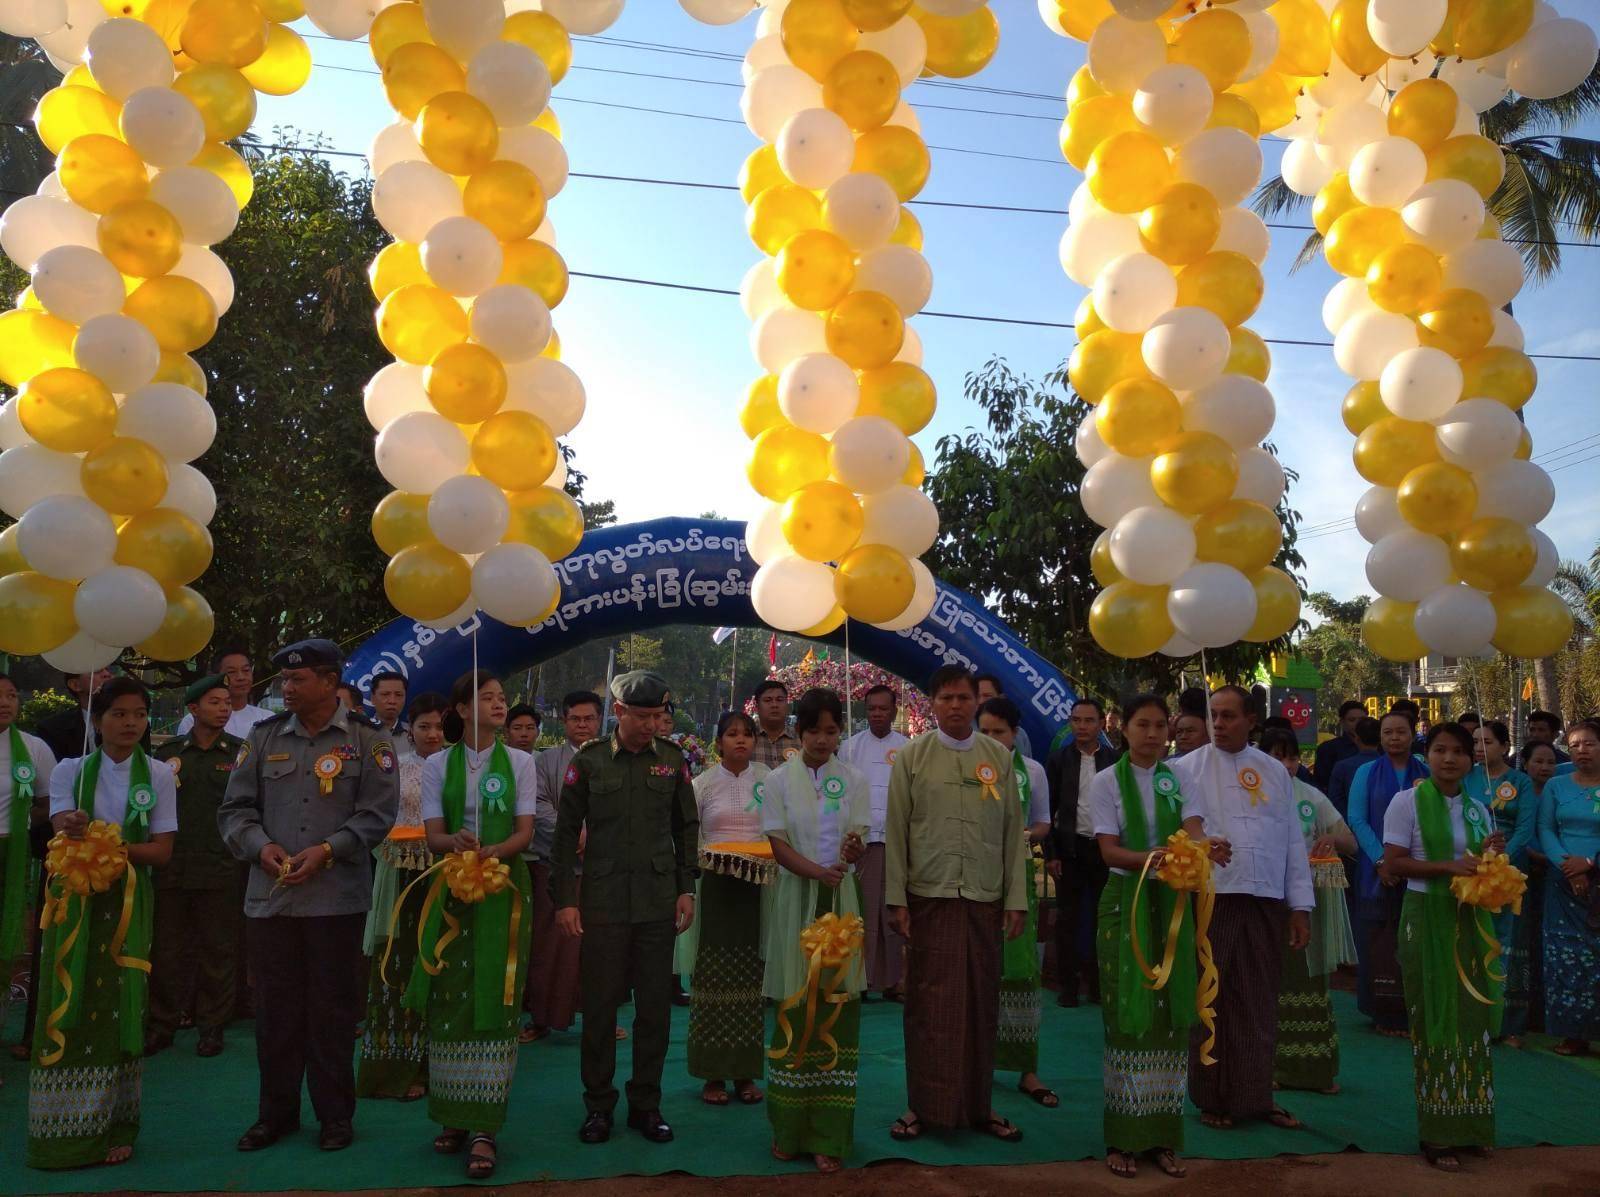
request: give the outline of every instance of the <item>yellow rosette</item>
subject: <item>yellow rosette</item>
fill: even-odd
[[[863,920],[853,913],[842,916],[829,911],[800,931],[800,946],[809,961],[807,978],[801,989],[784,1000],[777,1013],[777,1021],[785,1040],[782,1046],[768,1050],[769,1058],[776,1060],[788,1058],[785,1068],[798,1068],[813,1037],[818,1038],[833,1054],[820,1071],[831,1071],[838,1063],[839,1047],[831,1032],[850,996],[840,988],[852,962],[862,949],[865,935]],[[804,1002],[806,1007],[804,1028],[797,1044],[787,1014]],[[816,1023],[819,1004],[833,1007],[820,1026]],[[831,970],[827,980],[823,980],[823,970]]]
[[[999,777],[998,770],[991,764],[987,762],[981,762],[976,766],[975,775],[982,789],[983,796],[997,801],[1002,800],[997,784]]]
[[[1527,888],[1527,875],[1516,868],[1503,852],[1488,852],[1483,855],[1474,874],[1451,878],[1451,891],[1461,905],[1475,907],[1496,915],[1509,904],[1513,913],[1520,915],[1522,898]],[[1474,919],[1485,945],[1483,962],[1486,975],[1498,983],[1505,979],[1492,973],[1493,964],[1503,953],[1503,947],[1486,927],[1486,920]],[[1459,979],[1474,999],[1485,1005],[1493,1005],[1492,1000],[1479,993],[1468,978],[1457,953],[1455,961]]]
[[[1518,792],[1516,787],[1511,781],[1503,781],[1496,788],[1491,804],[1491,810],[1498,811],[1505,809],[1517,796]]]
[[[1196,988],[1196,1012],[1209,1034],[1201,1049],[1201,1062],[1208,1065],[1216,1063],[1210,1052],[1216,1043],[1215,1004],[1221,987],[1208,934],[1216,897],[1207,842],[1194,839],[1181,829],[1167,838],[1160,865],[1154,870],[1156,878],[1174,892],[1194,894],[1195,923],[1194,939],[1198,969]],[[1144,957],[1135,929],[1138,920],[1129,918],[1129,932],[1134,958],[1151,990],[1161,990],[1168,982],[1174,965],[1185,903],[1176,903],[1167,931],[1164,959],[1153,969]],[[1134,907],[1136,911],[1146,876],[1152,871],[1148,857],[1135,887]]]
[[[319,792],[323,795],[331,795],[334,781],[342,774],[342,760],[330,752],[319,757],[313,767],[319,783]]]
[[[1259,772],[1252,767],[1247,766],[1239,770],[1238,777],[1241,786],[1249,796],[1252,806],[1264,803],[1268,801],[1267,797],[1261,789],[1262,778]]]

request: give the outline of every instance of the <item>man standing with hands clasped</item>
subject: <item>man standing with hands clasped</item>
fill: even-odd
[[[656,1144],[672,1141],[673,1131],[661,1114],[661,1079],[670,1029],[674,938],[692,924],[698,853],[698,809],[683,753],[674,743],[653,734],[670,697],[665,681],[649,671],[631,671],[615,678],[610,688],[617,725],[609,738],[589,742],[577,751],[565,771],[551,855],[551,886],[559,931],[581,939],[580,966],[582,1013],[581,1068],[587,1115],[578,1135],[584,1144],[609,1140],[618,1093],[614,1084],[617,1011],[631,989],[635,1003],[632,1073],[627,1085],[628,1125]],[[586,829],[581,895],[575,873],[580,833]]]

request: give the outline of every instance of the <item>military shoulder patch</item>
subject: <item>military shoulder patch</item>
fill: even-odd
[[[563,785],[571,785],[576,784],[579,779],[579,773],[575,764],[569,763],[565,772],[563,780]]]
[[[396,761],[392,744],[386,741],[375,744],[372,748],[371,754],[374,761],[381,772],[387,775],[395,771]]]
[[[251,750],[249,741],[241,743],[234,761],[234,769],[242,768],[248,759]]]

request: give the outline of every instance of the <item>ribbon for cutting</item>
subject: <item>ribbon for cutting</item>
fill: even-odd
[[[826,1072],[836,1068],[840,1049],[831,1032],[851,995],[840,991],[852,962],[864,944],[865,928],[861,918],[853,913],[842,916],[830,911],[820,916],[801,931],[799,938],[802,953],[809,959],[807,977],[801,988],[782,1002],[777,1013],[777,1023],[784,1037],[783,1045],[768,1051],[768,1058],[778,1060],[790,1057],[784,1067],[792,1069],[799,1067],[813,1038],[817,1038],[832,1053],[820,1070]],[[805,1006],[804,1026],[797,1042],[787,1015],[803,1002]],[[820,1026],[817,1018],[820,1005],[832,1007]]]
[[[1153,969],[1145,958],[1139,936],[1133,934],[1138,920],[1130,918],[1131,948],[1148,989],[1157,990],[1165,987],[1175,967],[1183,919],[1188,905],[1181,897],[1185,894],[1193,894],[1195,952],[1198,966],[1195,1001],[1196,1015],[1209,1034],[1200,1050],[1201,1063],[1208,1066],[1217,1062],[1210,1054],[1216,1043],[1215,1004],[1221,987],[1209,939],[1209,928],[1216,900],[1208,844],[1192,838],[1180,828],[1167,838],[1159,866],[1153,872],[1157,880],[1180,896],[1173,908],[1165,938],[1165,950],[1162,962]],[[1145,878],[1151,871],[1153,857],[1147,857],[1134,889],[1133,906],[1136,913]]]
[[[998,801],[1002,800],[997,784],[1000,774],[993,764],[985,761],[980,763],[976,766],[975,773],[976,778],[983,790],[983,796]]]
[[[1481,858],[1475,874],[1451,878],[1451,892],[1463,906],[1496,914],[1509,904],[1514,914],[1520,915],[1522,899],[1527,887],[1527,875],[1517,869],[1502,852],[1488,852]],[[1491,925],[1487,919],[1474,918],[1478,935],[1486,948],[1482,960],[1485,976],[1493,983],[1504,983],[1504,974],[1495,974],[1493,966],[1503,953],[1503,947],[1489,929]],[[1469,979],[1460,962],[1458,945],[1455,963],[1457,974],[1464,988],[1480,1003],[1492,1006],[1493,1000],[1482,995]]]
[[[21,948],[28,867],[28,838],[36,770],[21,732],[13,725],[9,728],[12,792],[8,825],[0,830],[4,835],[5,881],[0,896],[0,973],[4,973]]]
[[[1249,797],[1252,806],[1267,802],[1269,797],[1261,790],[1262,778],[1259,772],[1253,767],[1247,766],[1240,769],[1238,773],[1238,781]]]

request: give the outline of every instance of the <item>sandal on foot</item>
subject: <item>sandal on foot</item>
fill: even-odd
[[[440,1154],[456,1154],[460,1152],[467,1141],[468,1133],[465,1128],[450,1128],[446,1127],[433,1141],[433,1150]]]
[[[418,1083],[409,1086],[398,1099],[400,1102],[407,1103],[419,1100],[427,1095],[427,1088],[425,1084]]]
[[[1224,1114],[1202,1111],[1201,1116],[1201,1123],[1208,1128],[1222,1130],[1233,1129],[1235,1124],[1232,1118]]]
[[[813,1159],[818,1171],[824,1174],[830,1174],[838,1172],[841,1166],[840,1159],[822,1154],[814,1154]]]
[[[103,1163],[113,1166],[123,1164],[130,1160],[134,1151],[131,1145],[113,1146],[108,1151]]]
[[[1425,1160],[1431,1165],[1445,1172],[1454,1173],[1460,1171],[1460,1161],[1454,1150],[1447,1147],[1435,1147],[1424,1144],[1420,1146]]]
[[[797,1158],[794,1154],[782,1152],[775,1142],[771,1149],[771,1153],[774,1159],[783,1162],[791,1162]]]
[[[719,1082],[708,1082],[702,1087],[701,1100],[706,1104],[716,1106],[725,1106],[729,1104],[729,1095],[723,1083]]]
[[[1012,1143],[1020,1141],[1023,1136],[1022,1130],[1006,1119],[992,1114],[982,1128],[988,1134],[1003,1142]]]
[[[1588,1054],[1588,1047],[1587,1042],[1570,1039],[1566,1039],[1552,1049],[1555,1054],[1567,1057],[1579,1056]]]
[[[1324,1095],[1338,1095],[1342,1090],[1341,1086],[1336,1082],[1328,1087],[1318,1091]]]
[[[922,1125],[916,1116],[912,1115],[909,1121],[904,1117],[897,1118],[892,1125],[889,1132],[892,1139],[903,1142],[919,1139],[922,1133]]]
[[[1154,1163],[1163,1174],[1170,1178],[1181,1179],[1187,1177],[1187,1170],[1178,1160],[1172,1149],[1160,1148],[1151,1152],[1151,1158]]]
[[[497,1164],[497,1146],[494,1136],[484,1133],[478,1133],[471,1136],[466,1172],[467,1176],[472,1179],[487,1179],[493,1175]],[[489,1149],[487,1153],[477,1150],[485,1144]]]
[[[1045,1108],[1055,1108],[1059,1106],[1059,1096],[1051,1089],[1041,1085],[1031,1089],[1024,1088],[1019,1084],[1018,1090]]]
[[[1137,1174],[1137,1162],[1132,1154],[1119,1151],[1108,1151],[1105,1158],[1108,1169],[1116,1176],[1123,1179],[1134,1179]]]
[[[1301,1129],[1302,1123],[1282,1107],[1274,1106],[1264,1117],[1265,1121],[1280,1129]]]
[[[762,1090],[751,1080],[735,1082],[735,1092],[741,1104],[752,1105],[760,1103],[764,1097]]]
[[[518,1043],[524,1045],[538,1041],[548,1036],[550,1032],[549,1027],[541,1027],[530,1024],[521,1029],[518,1034]]]

